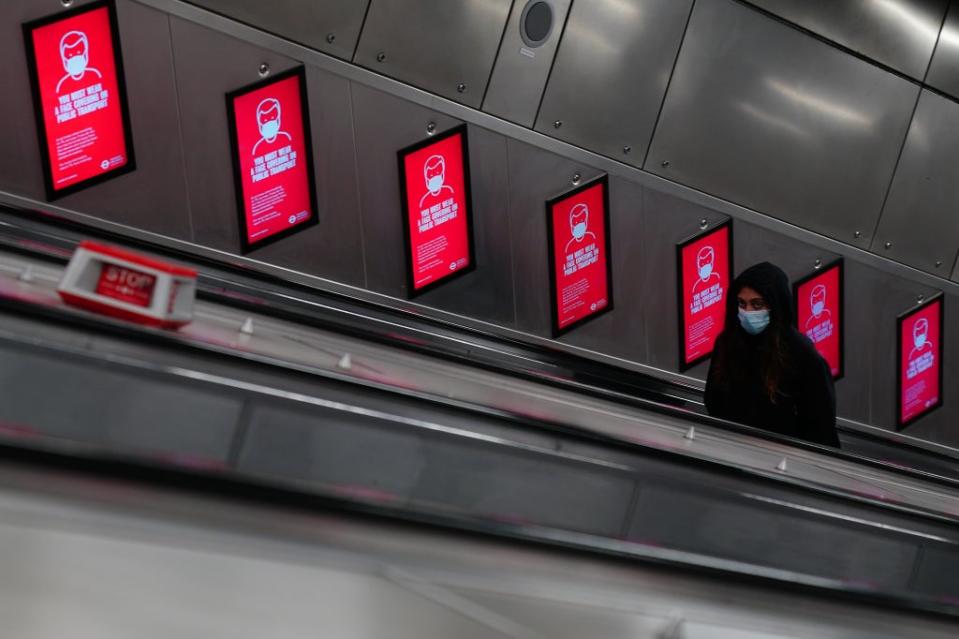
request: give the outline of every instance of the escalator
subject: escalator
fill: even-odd
[[[769,583],[861,601],[954,615],[959,587],[946,576],[959,567],[959,483],[947,464],[904,468],[852,450],[835,451],[712,419],[700,412],[695,388],[616,370],[543,349],[497,339],[362,303],[260,280],[220,265],[203,265],[196,321],[176,334],[99,318],[61,305],[54,291],[64,260],[79,237],[75,229],[52,227],[11,214],[0,221],[0,435],[4,463],[70,465],[85,472],[132,474],[154,481],[179,481],[208,490],[257,495],[269,501],[338,509],[573,550]]]

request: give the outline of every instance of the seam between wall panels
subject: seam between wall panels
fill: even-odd
[[[560,52],[567,27],[573,11],[574,6],[577,0],[570,0],[562,28],[557,36],[558,40],[543,87],[533,118],[533,123],[531,128],[535,129],[538,124],[538,122],[542,106],[549,88],[550,81],[552,78]]]
[[[513,244],[514,232],[513,225],[513,218],[514,212],[512,207],[510,158],[511,154],[510,143],[510,138],[504,136],[504,142],[506,162],[506,197],[507,219],[510,241],[510,267],[511,273],[513,314],[512,328],[518,329],[519,323],[515,255],[515,248]]]
[[[173,17],[167,14],[167,22],[169,39],[171,66],[173,78],[173,86],[176,103],[177,130],[181,153],[180,154],[184,186],[189,229],[189,240],[194,243],[196,235],[193,216],[191,192],[182,123],[183,119],[182,113],[180,93],[177,75],[176,50],[172,28]]]
[[[354,103],[354,83],[350,80],[346,80],[348,84],[348,89],[351,135],[353,147],[354,183],[359,221],[361,260],[363,271],[363,288],[369,288],[367,259],[366,254],[365,221],[364,208],[362,200],[358,158],[359,148],[357,143],[356,128],[356,117]]]

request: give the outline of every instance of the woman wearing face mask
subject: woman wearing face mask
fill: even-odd
[[[725,331],[717,338],[706,385],[705,404],[710,415],[816,443],[839,447],[835,424],[835,396],[832,377],[828,366],[809,340],[793,327],[793,314],[788,279],[782,270],[766,261],[748,268],[732,284],[727,302]]]

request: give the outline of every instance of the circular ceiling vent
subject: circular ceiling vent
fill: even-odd
[[[520,23],[522,39],[528,47],[534,48],[542,45],[550,37],[554,20],[552,5],[543,0],[531,0],[524,8]]]

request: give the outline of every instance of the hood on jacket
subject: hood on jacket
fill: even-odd
[[[768,262],[761,262],[746,269],[733,281],[727,297],[726,320],[726,327],[739,326],[738,313],[738,301],[737,296],[741,289],[748,286],[761,294],[768,304],[770,309],[770,323],[785,327],[793,324],[794,320],[792,297],[787,275],[778,267]]]

